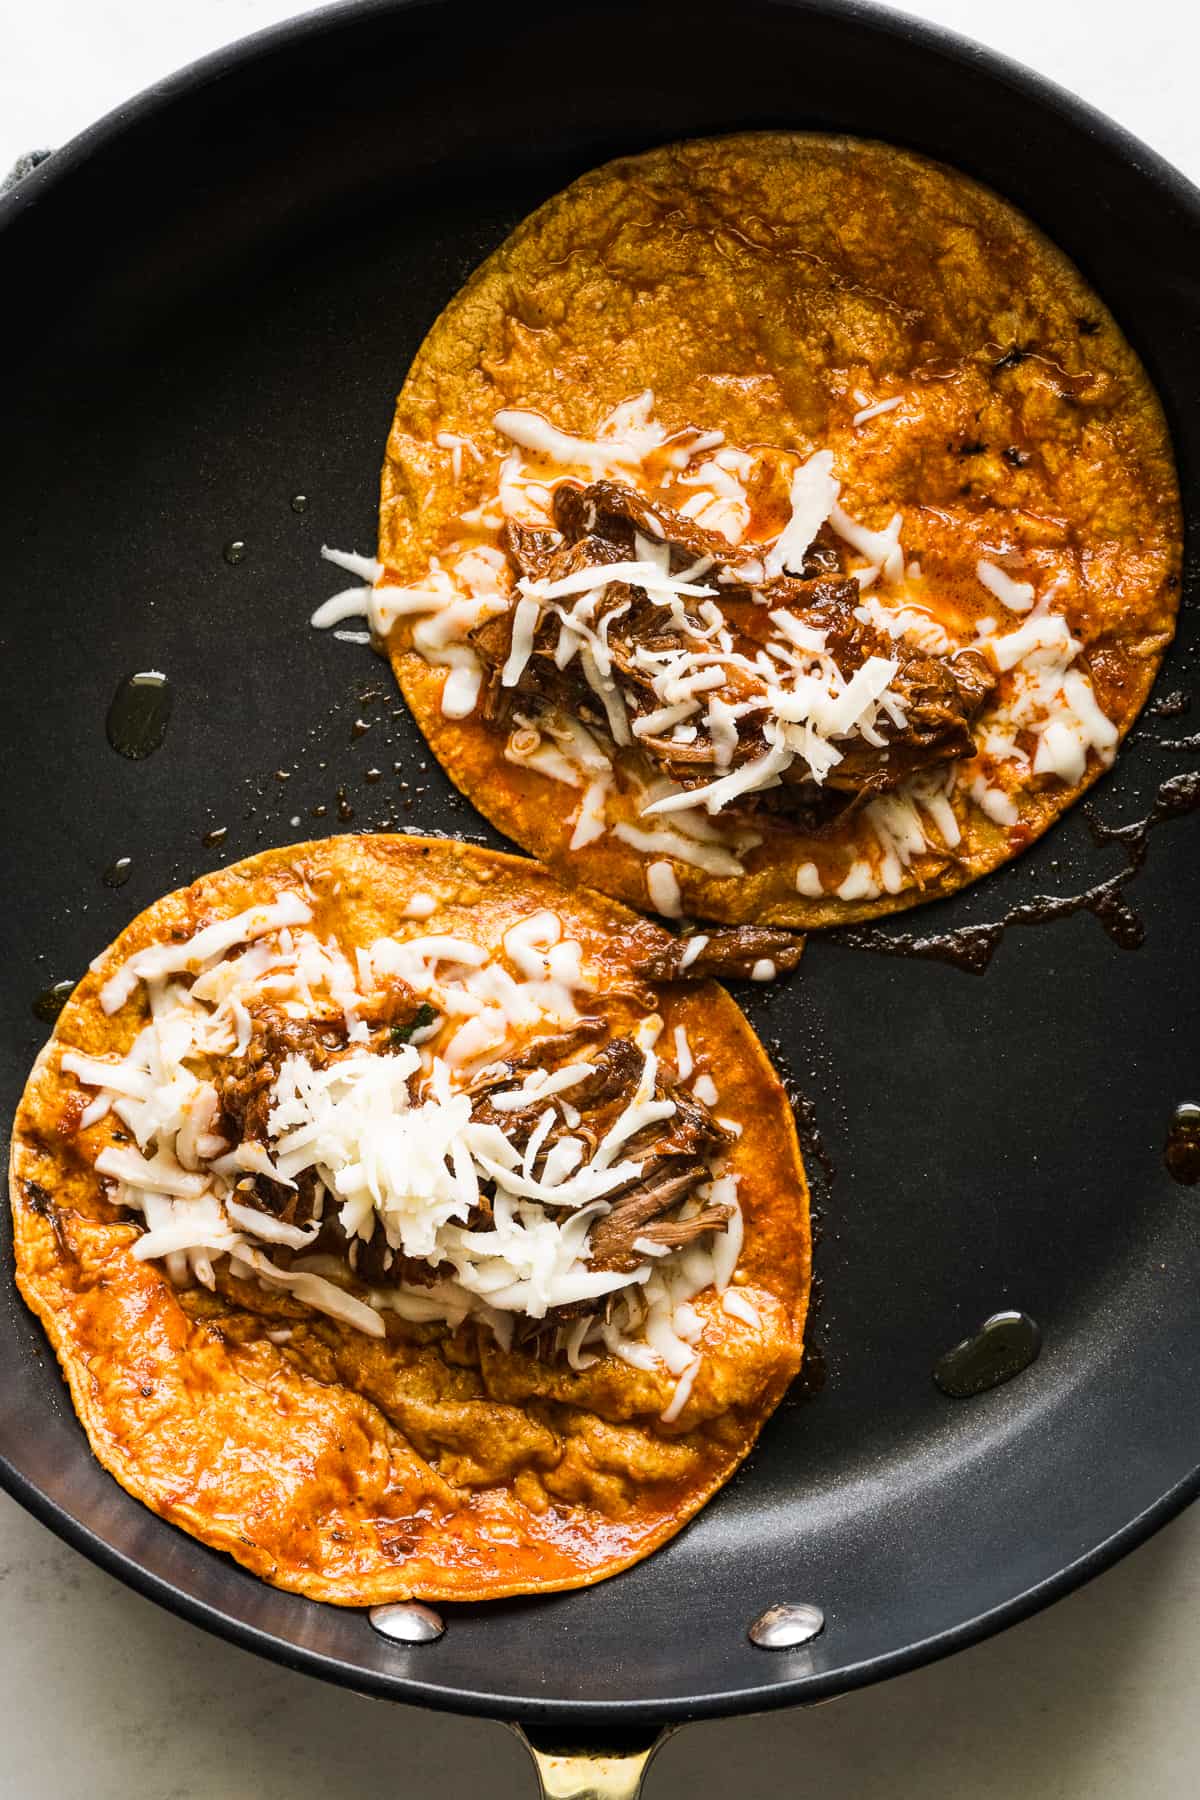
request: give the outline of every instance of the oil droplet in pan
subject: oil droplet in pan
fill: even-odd
[[[225,561],[229,564],[235,566],[243,561],[246,555],[246,543],[241,540],[233,540],[225,545],[222,553]]]
[[[1168,1132],[1164,1153],[1164,1161],[1169,1174],[1180,1184],[1191,1186],[1200,1182],[1200,1104],[1185,1102],[1176,1107]]]
[[[161,746],[171,714],[173,698],[171,684],[165,675],[155,670],[133,672],[124,678],[118,687],[109,708],[106,720],[106,732],[110,745],[121,754],[133,760],[140,760],[150,755]]]
[[[132,872],[132,858],[125,856],[116,859],[103,873],[101,878],[105,886],[116,889],[124,886],[129,879]]]
[[[935,1364],[932,1378],[942,1392],[953,1398],[973,1397],[1009,1380],[1035,1361],[1041,1349],[1041,1330],[1029,1315],[1016,1311],[1004,1311],[991,1315],[975,1335],[958,1343]]]
[[[37,995],[32,1003],[32,1011],[35,1017],[44,1023],[51,1024],[55,1023],[76,985],[73,980],[61,980],[52,984]]]

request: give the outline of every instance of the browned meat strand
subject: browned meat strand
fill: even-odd
[[[755,964],[761,961],[773,962],[777,974],[788,973],[798,966],[804,949],[804,937],[777,928],[753,926],[714,929],[694,937],[676,937],[647,923],[649,929],[635,928],[638,937],[636,967],[638,975],[651,982],[703,979],[716,976],[725,979],[750,978]],[[694,946],[701,936],[704,940],[698,952]]]
[[[591,1260],[594,1266],[628,1273],[645,1261],[648,1254],[638,1247],[638,1240],[647,1240],[671,1250],[685,1247],[698,1237],[725,1225],[733,1209],[724,1205],[709,1205],[685,1218],[668,1219],[660,1217],[679,1196],[684,1176],[663,1174],[656,1182],[647,1183],[622,1200],[593,1230],[591,1241]]]
[[[555,555],[563,547],[560,534],[552,530],[541,530],[524,526],[512,521],[507,521],[502,532],[502,544],[510,560],[522,576],[536,579],[544,577]]]
[[[862,598],[857,581],[840,577],[837,549],[821,539],[806,556],[804,575],[752,580],[767,553],[756,543],[732,549],[724,538],[617,482],[563,483],[554,494],[556,532],[508,525],[504,545],[519,576],[551,579],[634,556],[634,533],[670,545],[673,573],[702,561],[738,650],[752,657],[772,630],[768,614],[779,609],[825,634],[825,646],[846,678],[873,655],[899,662],[891,687],[906,716],[902,727],[883,714],[876,723],[881,745],[850,737],[838,743],[844,754],[819,787],[800,757],[784,772],[780,787],[740,798],[736,810],[799,813],[814,829],[842,812],[849,801],[894,788],[916,771],[974,755],[971,725],[994,691],[994,678],[982,656],[967,650],[947,659],[925,654],[854,616]],[[514,689],[501,687],[500,674],[511,650],[512,612],[488,619],[470,635],[486,670],[482,715],[491,725],[504,726],[516,704],[535,713],[547,704],[607,731],[605,713],[577,655],[562,669],[555,661],[560,621],[548,610],[540,622],[531,655]],[[640,587],[614,581],[601,595],[592,622],[605,628],[617,686],[632,721],[658,710],[661,704],[636,651],[683,649],[688,643],[668,609],[655,605]],[[637,740],[655,768],[683,788],[703,787],[724,771],[764,754],[765,684],[760,675],[731,663],[725,666],[725,698],[753,706],[737,722],[738,741],[729,764],[718,765],[714,745],[701,729],[690,745],[647,734]],[[702,629],[703,618],[689,612],[688,623]]]
[[[567,1031],[537,1038],[499,1065],[510,1074],[520,1071],[526,1072],[536,1067],[549,1068],[562,1066],[573,1059],[581,1056],[587,1045],[606,1035],[608,1028],[606,1020],[599,1016],[585,1016]],[[485,1070],[483,1079],[491,1086],[498,1085]]]
[[[613,1103],[623,1106],[628,1102],[640,1079],[644,1062],[643,1053],[629,1039],[613,1039],[592,1060],[592,1071],[569,1095],[572,1104],[579,1110],[599,1117],[603,1109],[617,1110]]]
[[[556,1111],[556,1122],[545,1141],[534,1168],[539,1172],[551,1147],[562,1135],[577,1135],[595,1147],[631,1101],[641,1079],[645,1060],[643,1052],[629,1039],[613,1038],[587,1056],[592,1070],[559,1096],[535,1100],[519,1110],[498,1110],[491,1105],[493,1096],[523,1078],[521,1074],[489,1079],[486,1089],[474,1091],[472,1117],[477,1122],[498,1125],[521,1151],[549,1105]],[[656,1077],[654,1098],[671,1100],[677,1109],[671,1118],[646,1128],[623,1144],[620,1156],[636,1160],[701,1159],[713,1156],[731,1141],[725,1129],[719,1126],[709,1110],[660,1066]],[[564,1108],[582,1116],[578,1125],[568,1125]],[[557,1059],[558,1068],[577,1058],[573,1055]]]

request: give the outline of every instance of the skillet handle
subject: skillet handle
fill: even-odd
[[[645,1773],[654,1755],[672,1733],[672,1728],[624,1735],[613,1731],[581,1747],[578,1733],[571,1744],[565,1745],[545,1729],[513,1723],[510,1728],[528,1751],[539,1777],[540,1800],[639,1800]]]

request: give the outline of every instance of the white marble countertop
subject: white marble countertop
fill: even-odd
[[[20,1800],[323,1800],[345,1793],[366,1800],[473,1793],[490,1800],[528,1800],[534,1785],[523,1751],[500,1726],[369,1702],[255,1659],[184,1624],[99,1572],[0,1495],[0,1795]],[[1200,1789],[1200,1719],[1196,1679],[1200,1585],[1200,1511],[1188,1513],[1098,1581],[1031,1621],[950,1661],[821,1708],[690,1727],[667,1744],[648,1781],[649,1800],[701,1800],[710,1795],[766,1800],[801,1788],[844,1800],[1124,1800],[1194,1800]],[[58,144],[131,94],[200,54],[299,10],[285,0],[39,0],[7,11],[0,40],[0,173],[25,150]],[[1082,94],[1200,180],[1200,112],[1193,95],[1200,22],[1174,0],[1140,0],[1135,13],[1117,0],[1009,0],[1003,9],[973,0],[910,0],[908,10],[990,43]]]

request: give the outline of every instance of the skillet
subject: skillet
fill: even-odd
[[[460,0],[379,0],[294,21],[207,60],[121,109],[27,176],[0,205],[7,425],[0,460],[8,570],[2,623],[9,998],[0,1067],[7,1118],[45,1031],[30,1004],[53,980],[68,979],[150,899],[217,862],[321,831],[417,827],[498,843],[429,759],[372,653],[310,633],[305,620],[330,587],[318,545],[371,548],[377,471],[395,389],[432,318],[473,267],[533,205],[603,158],[682,136],[765,125],[852,130],[936,155],[995,187],[1048,231],[1107,300],[1164,395],[1192,541],[1199,491],[1200,197],[1157,157],[1075,101],[1004,61],[896,15],[835,1],[551,6],[532,0],[517,14]],[[388,1643],[364,1617],[275,1592],[149,1515],[93,1464],[48,1349],[5,1273],[0,1301],[0,1479],[21,1502],[97,1562],[185,1616],[282,1662],[380,1696],[525,1722],[542,1739],[644,1751],[661,1725],[826,1698],[957,1649],[1027,1614],[1109,1564],[1172,1515],[1200,1487],[1200,1201],[1163,1166],[1164,1137],[1195,1070],[1185,1060],[1200,968],[1200,831],[1181,817],[1150,835],[1145,865],[1124,893],[1146,927],[1141,948],[1123,951],[1087,912],[1005,934],[982,978],[940,959],[892,957],[813,939],[798,979],[738,995],[796,1083],[837,1172],[830,1182],[810,1145],[823,1221],[812,1376],[779,1412],[743,1472],[681,1537],[646,1563],[591,1592],[451,1610],[436,1644]],[[1095,846],[1079,809],[1017,864],[914,921],[924,935],[995,921],[1035,895],[1077,893],[1125,866],[1121,844]],[[1041,1328],[1041,1356],[1012,1380],[967,1400],[947,1397],[930,1378],[939,1356],[1001,1308],[1025,1311]],[[1110,824],[1146,815],[1162,782],[1187,766],[1188,720],[1146,714],[1095,799]],[[170,675],[175,703],[161,750],[136,762],[109,749],[104,719],[122,676],[152,667]],[[748,1623],[778,1600],[819,1605],[826,1627],[804,1647],[768,1654],[748,1641]],[[589,1775],[543,1762],[547,1792],[633,1792],[638,1759]],[[1190,564],[1180,633],[1155,692],[1189,691],[1197,628]]]

